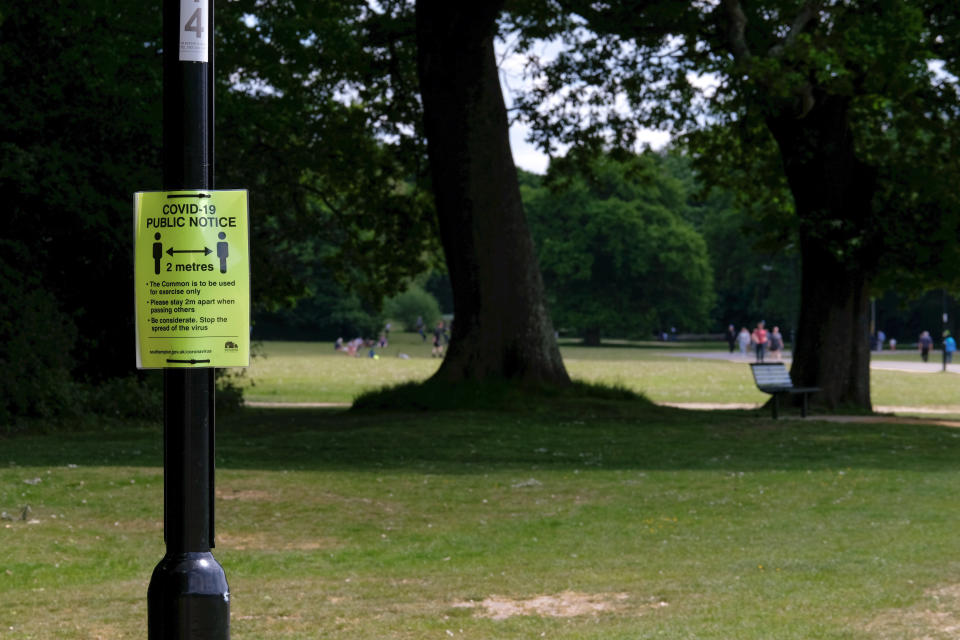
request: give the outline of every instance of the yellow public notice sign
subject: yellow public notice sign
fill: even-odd
[[[162,368],[249,367],[250,339],[250,276],[248,236],[248,199],[246,190],[176,190],[134,193],[134,271],[138,368]]]

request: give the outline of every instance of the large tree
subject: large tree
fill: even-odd
[[[447,381],[479,380],[501,377],[539,383],[563,384],[569,382],[555,339],[551,320],[546,308],[542,280],[523,210],[516,170],[509,145],[507,116],[499,81],[493,41],[502,2],[457,3],[446,0],[417,0],[416,29],[418,73],[438,221],[454,295],[455,318],[450,349],[435,378]]]
[[[563,31],[571,48],[543,71],[545,79],[527,105],[545,142],[566,130],[572,138],[587,138],[612,124],[619,141],[629,140],[637,125],[671,127],[678,132],[700,131],[691,139],[705,169],[718,181],[733,182],[745,193],[756,193],[759,185],[774,195],[785,182],[792,197],[790,222],[796,231],[801,255],[802,300],[792,375],[797,384],[823,387],[815,401],[831,407],[847,405],[869,410],[868,304],[876,280],[892,269],[922,267],[933,281],[955,262],[956,199],[930,182],[954,182],[960,178],[955,5],[934,0],[910,3],[887,0],[862,0],[842,3],[789,0],[725,0],[715,3],[633,1],[599,4],[577,0],[562,0],[565,13],[532,15],[530,34]],[[562,103],[546,97],[558,93],[567,98]],[[569,128],[570,122],[595,126]]]
[[[334,266],[367,275],[366,293],[382,296],[424,268],[437,225],[453,288],[456,318],[450,350],[436,377],[452,381],[500,377],[559,382],[567,381],[543,299],[542,286],[520,201],[516,175],[507,139],[507,123],[491,44],[501,4],[460,8],[442,3],[413,3],[409,1],[322,3],[284,0],[268,5],[248,0],[228,4],[225,18],[233,24],[227,52],[217,59],[229,67],[230,98],[241,101],[231,121],[257,139],[256,151],[281,163],[284,156],[310,169],[307,175],[283,180],[290,205],[331,221],[321,232],[334,232],[340,248]],[[278,114],[273,120],[259,118],[252,127],[245,119],[251,95],[260,109]],[[254,162],[244,166],[271,175],[274,163]]]

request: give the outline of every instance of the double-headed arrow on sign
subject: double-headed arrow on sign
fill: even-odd
[[[193,250],[174,250],[172,247],[167,249],[166,253],[172,257],[175,253],[201,253],[205,255],[209,255],[213,252],[211,249],[204,247],[203,249]]]

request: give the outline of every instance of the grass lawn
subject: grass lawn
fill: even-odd
[[[251,409],[221,420],[218,429],[218,556],[232,585],[232,638],[537,638],[948,638],[960,622],[960,544],[956,495],[960,431],[945,427],[885,424],[862,425],[770,420],[733,413],[686,412],[631,403],[568,401],[527,415],[487,412],[358,415],[334,410]],[[29,519],[0,522],[0,638],[144,638],[148,576],[163,553],[161,443],[157,427],[128,426],[92,433],[22,436],[1,440],[0,507],[11,514],[30,503]]]
[[[523,413],[487,411],[367,413],[330,409],[249,409],[219,418],[217,440],[217,550],[231,586],[232,639],[271,639],[623,639],[947,639],[960,627],[960,509],[955,492],[960,480],[960,429],[928,424],[871,424],[769,419],[766,411],[693,412],[634,402],[563,398]],[[162,444],[159,425],[107,424],[96,429],[0,437],[0,510],[8,514],[0,525],[0,639],[143,639],[146,627],[146,591],[152,569],[162,556]],[[341,386],[345,399],[387,372],[399,379],[419,366],[424,377],[438,363],[422,353],[372,360],[330,355],[308,358],[312,345],[268,345],[266,359],[278,378],[292,377],[296,360],[305,401],[334,398],[308,394],[311,376]],[[571,368],[632,366],[649,380],[680,376],[674,387],[727,385],[738,364],[672,359],[653,349],[593,350],[569,346],[564,350]],[[281,384],[251,371],[257,393]]]

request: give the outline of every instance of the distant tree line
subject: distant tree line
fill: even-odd
[[[764,318],[790,328],[796,320],[798,293],[797,253],[789,244],[789,236],[774,247],[756,222],[724,189],[705,189],[698,181],[687,157],[675,152],[593,156],[585,161],[575,155],[555,160],[545,177],[522,173],[522,189],[555,323],[596,345],[603,336],[648,339],[664,332],[721,333],[728,323],[744,324]]]

